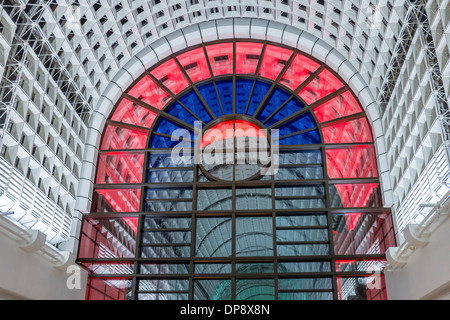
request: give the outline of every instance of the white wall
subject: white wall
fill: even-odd
[[[81,269],[80,278],[80,289],[68,289],[67,284],[68,280],[71,285],[73,278],[69,278],[74,273],[66,273],[66,270],[60,270],[53,267],[51,263],[37,253],[28,253],[21,249],[15,241],[0,233],[0,300],[28,299],[47,300],[83,300],[85,296],[87,273]]]
[[[416,249],[409,258],[406,265],[402,268],[395,271],[385,271],[388,299],[393,300],[415,300],[419,299],[440,300],[450,300],[450,238],[449,234],[450,226],[450,219],[447,218],[435,231],[432,235],[428,244],[424,248]]]

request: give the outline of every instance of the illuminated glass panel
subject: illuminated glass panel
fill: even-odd
[[[144,160],[144,153],[103,153],[99,155],[99,162],[96,183],[101,184],[139,183],[142,183],[142,175]]]
[[[216,89],[213,83],[207,83],[209,84],[202,85],[197,87],[198,90],[200,94],[203,98],[207,105],[216,117],[219,117],[223,115],[222,109],[217,94]]]
[[[308,83],[306,87],[299,91],[299,95],[304,99],[307,104],[311,104],[326,96],[343,87],[343,83],[327,69],[322,70],[312,81]]]
[[[264,108],[258,117],[258,120],[262,121],[262,122],[267,118],[286,102],[291,96],[291,95],[277,88],[273,92],[270,98],[266,104],[265,104]]]
[[[358,119],[342,122],[341,121],[337,122],[328,123],[327,125],[322,125],[322,130],[325,143],[329,144],[334,143],[358,143],[373,142],[370,128],[368,122],[366,118],[358,118]]]
[[[184,75],[177,64],[174,59],[171,59],[154,69],[151,73],[154,77],[160,81],[165,87],[169,89],[172,93],[177,94],[188,86],[189,84]]]
[[[263,43],[240,42],[236,42],[236,74],[255,74],[257,66],[261,56],[261,52],[263,47]]]
[[[206,50],[213,74],[215,76],[226,74],[233,74],[233,43],[222,43],[218,44],[206,46]]]
[[[150,128],[156,117],[156,113],[153,112],[125,98],[120,101],[120,103],[114,112],[113,117],[112,115],[111,120],[130,124],[140,126],[147,128]]]
[[[221,81],[216,81],[216,87],[219,94],[220,99],[222,107],[223,107],[224,114],[232,114],[233,112],[233,83],[228,80],[219,80]]]
[[[330,178],[369,178],[378,176],[375,155],[373,147],[367,146],[361,146],[351,149],[326,149],[327,168],[328,174]]]
[[[148,132],[144,131],[139,131],[111,125],[107,125],[103,138],[101,148],[103,150],[108,150],[131,149],[140,149],[145,148]]]
[[[203,48],[198,48],[189,51],[185,53],[178,55],[177,58],[183,68],[190,78],[191,82],[197,82],[211,77],[211,74],[209,70],[208,63],[205,56]]]
[[[183,105],[194,113],[201,120],[206,123],[207,123],[212,120],[212,119],[210,115],[200,100],[195,92],[189,92],[179,99],[179,100]]]
[[[239,114],[245,114],[246,107],[248,103],[250,95],[254,82],[254,80],[241,79],[237,79],[236,82],[236,113]]]
[[[269,83],[258,81],[256,81],[248,107],[246,114],[249,115],[253,115],[264,98],[268,92],[271,86]]]
[[[324,122],[329,121],[361,112],[363,112],[359,104],[355,99],[353,95],[350,91],[345,91],[345,92],[320,105],[313,110],[319,122]]]
[[[312,60],[299,53],[297,53],[291,64],[283,75],[279,82],[288,87],[292,90],[294,90],[301,84],[313,73],[320,67],[319,63]]]
[[[289,49],[287,49],[272,45],[266,45],[258,75],[273,80],[275,80],[283,69],[284,69],[290,58],[293,52]]]
[[[155,82],[148,76],[144,76],[128,93],[135,98],[152,106],[157,109],[161,109],[171,100],[171,96],[164,90]]]

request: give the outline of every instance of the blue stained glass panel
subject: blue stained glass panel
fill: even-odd
[[[216,85],[219,95],[221,103],[223,109],[225,114],[232,114],[233,112],[233,81],[231,80],[222,80],[220,81],[216,81]]]
[[[277,88],[273,92],[270,99],[269,100],[266,104],[263,109],[258,116],[258,120],[263,121],[268,117],[279,107],[288,99],[291,95],[287,93],[282,90]]]
[[[239,114],[244,114],[249,98],[251,90],[253,86],[254,81],[253,80],[241,79],[237,79],[236,82],[236,113]]]
[[[306,113],[285,124],[278,128],[279,130],[279,135],[280,137],[284,135],[300,131],[314,127],[315,127],[315,123],[313,119],[309,113]]]
[[[279,142],[280,145],[288,145],[309,144],[317,144],[321,142],[319,133],[316,129],[311,131],[306,132],[296,135],[295,135],[280,139]]]
[[[216,117],[219,117],[223,115],[221,109],[218,97],[213,83],[209,83],[198,87],[197,88],[199,92],[209,107]]]
[[[198,120],[182,106],[178,103],[174,103],[171,107],[168,108],[167,113],[172,115],[185,122],[190,125],[194,126],[194,122]]]
[[[191,142],[187,141],[172,141],[171,138],[163,136],[155,135],[153,135],[150,145],[151,148],[168,148],[181,147],[179,148],[186,147],[192,147],[195,145]]]
[[[195,92],[191,91],[180,98],[179,101],[190,110],[197,115],[197,117],[201,119],[203,122],[207,123],[212,120],[211,117],[203,105]]]
[[[258,81],[255,84],[251,99],[248,107],[247,114],[248,115],[253,115],[256,110],[267,93],[271,86],[270,84]]]
[[[270,126],[290,115],[298,111],[303,108],[303,106],[299,101],[295,99],[292,99],[287,103],[272,117],[266,122],[266,126]]]

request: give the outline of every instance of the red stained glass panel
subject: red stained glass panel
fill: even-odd
[[[144,76],[128,93],[130,95],[160,110],[171,100],[171,96],[164,90],[155,82],[148,76]]]
[[[97,178],[96,183],[100,184],[136,183],[142,183],[142,177],[144,158],[144,154],[120,153],[103,153],[99,155],[99,162],[97,172]]]
[[[362,112],[361,108],[351,92],[346,90],[345,92],[322,104],[313,110],[317,118],[320,123]]]
[[[358,207],[377,207],[382,205],[379,196],[379,183],[360,183],[358,184],[334,184],[331,188],[335,188],[340,198],[341,203],[344,208]]]
[[[270,79],[275,80],[286,65],[288,61],[292,55],[292,50],[271,45],[266,45],[265,51],[263,57],[259,71],[259,75]]]
[[[170,59],[153,70],[151,74],[162,83],[165,87],[169,89],[172,93],[177,94],[181,91],[189,86],[189,83],[182,72],[178,65],[174,59]]]
[[[141,149],[145,148],[148,132],[144,131],[139,131],[111,125],[108,125],[104,133],[101,148],[101,150],[108,150],[131,149]]]
[[[206,46],[206,50],[213,74],[215,76],[226,74],[233,74],[233,43],[222,43],[218,44]]]
[[[280,84],[281,83],[293,90],[294,90],[310,76],[314,72],[320,67],[320,64],[312,60],[301,54],[297,53],[294,59],[280,80]]]
[[[244,42],[236,42],[236,74],[255,74],[257,66],[261,56],[261,52],[264,45],[260,43]]]
[[[311,104],[326,96],[343,87],[343,83],[327,69],[324,69],[310,82],[302,89],[300,90],[299,95],[304,99],[307,104]]]
[[[332,123],[322,126],[323,137],[326,144],[331,143],[358,143],[373,142],[372,137],[369,125],[367,119],[364,117],[353,120],[344,122]]]
[[[184,53],[177,56],[178,61],[179,61],[183,68],[190,78],[190,80],[194,83],[211,77],[211,74],[209,70],[208,63],[205,56],[203,48],[197,48]]]
[[[122,122],[147,128],[150,128],[154,121],[157,115],[153,112],[125,98],[121,100],[121,101],[111,118],[114,121]]]
[[[135,212],[139,211],[139,206],[141,190],[139,187],[135,189],[96,189],[93,201],[93,211],[98,212]]]
[[[327,149],[326,152],[327,169],[329,177],[333,179],[346,178],[369,178],[378,176],[375,156],[373,146],[357,146],[359,147],[344,149]]]

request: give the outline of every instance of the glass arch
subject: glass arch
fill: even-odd
[[[91,214],[84,216],[78,258],[78,262],[90,271],[87,299],[339,299],[386,299],[383,276],[379,288],[371,285],[373,271],[384,269],[386,248],[395,244],[390,213],[382,204],[374,145],[369,123],[363,110],[347,84],[326,65],[296,49],[268,42],[236,39],[202,44],[172,55],[148,70],[130,86],[118,101],[106,125],[100,147]],[[279,153],[276,173],[272,175],[243,175],[246,179],[236,179],[237,165],[220,168],[221,179],[212,177],[195,162],[196,141],[203,128],[225,128],[240,121],[257,124],[259,129],[278,130],[275,140]],[[184,153],[176,158],[172,150],[181,146]]]

